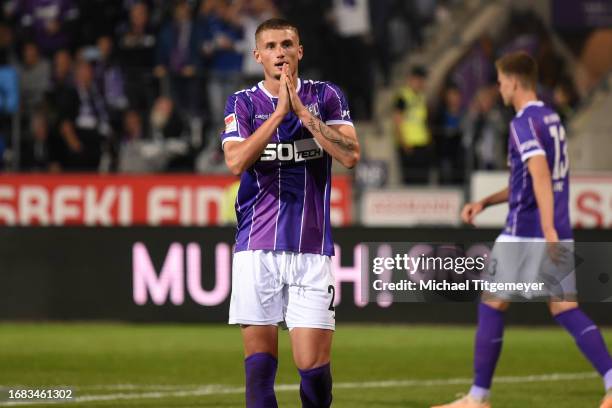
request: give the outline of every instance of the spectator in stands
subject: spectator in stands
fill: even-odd
[[[69,48],[73,45],[75,29],[78,22],[79,12],[78,8],[73,0],[25,0],[19,3],[17,14],[20,16],[22,29],[35,40],[43,54],[50,57],[58,50],[64,48]]]
[[[452,72],[451,78],[454,83],[458,84],[461,94],[462,101],[464,110],[468,108],[470,103],[474,98],[477,91],[491,82],[495,78],[495,74],[493,60],[493,42],[489,36],[484,35],[475,43],[466,56],[462,58]]]
[[[178,170],[189,171],[193,171],[194,152],[191,146],[188,123],[182,113],[178,110],[173,102],[170,98],[161,96],[156,100],[151,111],[150,122],[152,140],[158,144],[163,145],[164,154],[168,161],[166,166],[166,170],[173,171]]]
[[[464,136],[464,145],[467,151],[469,169],[480,170],[493,170],[506,168],[506,144],[504,143],[507,126],[501,109],[498,105],[498,93],[495,85],[489,85],[479,89],[467,115]]]
[[[161,31],[158,38],[157,55],[157,65],[154,70],[155,76],[161,80],[163,93],[169,95],[180,109],[190,114],[196,114],[196,105],[197,89],[194,79],[196,72],[196,32],[191,17],[191,6],[186,0],[179,0],[174,7],[173,20],[167,24]]]
[[[23,112],[27,117],[38,107],[43,103],[45,95],[51,88],[51,67],[48,61],[41,57],[39,51],[38,46],[32,42],[26,42],[22,48],[22,62],[19,67],[20,84]]]
[[[136,2],[129,8],[129,22],[120,31],[118,50],[125,76],[126,93],[130,106],[140,111],[148,110],[156,95],[153,78],[151,73],[155,63],[155,51],[157,42],[155,33],[149,23],[149,10],[145,2]]]
[[[53,61],[53,72],[52,79],[53,87],[55,88],[64,86],[68,86],[73,84],[73,62],[71,54],[66,50],[60,50],[55,53]]]
[[[428,110],[424,92],[427,73],[423,67],[417,66],[410,71],[406,84],[398,90],[394,103],[393,124],[394,132],[398,146],[403,182],[407,184],[423,184],[428,182],[431,159],[431,153],[432,142],[428,125]]]
[[[124,4],[129,8],[135,4],[141,2],[145,2],[147,5],[150,12],[150,24],[153,29],[158,32],[165,22],[167,16],[172,15],[173,9],[175,5],[176,1],[160,0],[124,0]]]
[[[567,120],[573,116],[578,98],[577,93],[570,79],[568,78],[562,78],[558,84],[555,87],[553,91],[553,104],[555,109],[561,117],[563,123],[567,123]]]
[[[332,0],[293,0],[289,1],[276,2],[280,14],[297,26],[300,36],[300,42],[306,51],[299,67],[300,73],[305,78],[318,79],[323,78],[339,84],[341,76],[338,58],[329,58],[330,54],[337,57],[338,53],[338,39],[332,24]]]
[[[464,154],[462,140],[462,123],[464,116],[464,111],[462,108],[461,94],[457,85],[451,83],[444,88],[442,100],[442,105],[433,118],[433,134],[439,166],[439,175],[441,184],[461,184],[464,179]]]
[[[3,168],[4,159],[6,147],[10,141],[12,116],[17,112],[19,105],[19,100],[18,75],[17,71],[9,62],[9,54],[12,43],[12,30],[6,25],[0,23],[0,169]]]
[[[103,149],[107,144],[110,133],[110,126],[103,98],[98,91],[94,83],[93,70],[89,62],[80,59],[75,66],[75,86],[61,95],[59,107],[59,131],[65,147],[63,152],[61,164],[64,169],[74,171],[93,171],[98,170]]]
[[[152,139],[160,141],[166,139],[178,139],[182,138],[187,130],[187,126],[184,118],[178,110],[176,109],[172,99],[162,96],[156,100],[152,108],[150,118],[150,123]]]
[[[0,8],[0,21],[7,22],[13,21],[15,19],[17,11],[18,0],[5,0]]]
[[[351,115],[354,120],[370,120],[373,112],[374,82],[374,68],[372,63],[371,32],[369,9],[369,0],[354,0],[350,1],[334,0],[333,5],[333,17],[337,33],[340,39],[338,56],[341,69],[341,75],[339,84],[346,92],[346,97],[351,103]]]
[[[129,110],[125,112],[123,119],[123,130],[121,138],[121,142],[128,142],[138,140],[142,140],[146,138],[141,116],[136,110]]]
[[[20,153],[21,157],[20,162],[20,169],[26,171],[48,171],[55,172],[59,171],[59,154],[60,148],[57,137],[53,134],[49,125],[46,112],[40,110],[32,113],[29,129],[26,129],[22,138]]]
[[[116,60],[116,56],[113,50],[113,42],[111,36],[102,36],[97,41],[97,48],[99,53],[99,57],[94,67],[94,73],[96,85],[101,93],[108,108],[111,122],[115,125],[120,123],[123,113],[128,106],[128,101],[125,92],[125,82],[123,72],[119,62]]]
[[[263,22],[278,15],[275,5],[271,0],[250,0],[244,4],[240,11],[240,18],[244,33],[244,45],[242,51],[243,55],[242,60],[242,76],[246,86],[249,87],[260,81],[263,76],[263,69],[253,56],[253,51],[256,47],[255,34],[257,27]]]
[[[140,114],[134,110],[127,110],[124,116],[123,123],[123,132],[120,140],[118,164],[118,170],[121,172],[138,173],[163,171],[166,165],[167,159],[165,150],[162,143],[157,143],[145,137],[145,131]]]
[[[51,80],[52,87],[47,97],[50,119],[52,126],[57,127],[59,116],[59,108],[62,101],[65,100],[65,96],[72,90],[74,85],[73,70],[73,62],[71,54],[66,50],[60,50],[55,53],[53,61],[53,72]]]
[[[93,44],[101,37],[115,34],[117,26],[121,19],[124,9],[124,0],[76,0],[79,7],[79,28],[77,42],[77,46],[83,46]]]
[[[207,33],[201,47],[210,62],[208,87],[211,112],[211,122],[214,127],[220,126],[223,122],[223,113],[227,97],[240,87],[244,44],[244,33],[241,24],[239,3],[229,4],[224,0],[208,0],[202,3],[199,22],[207,24],[208,28]]]
[[[391,82],[391,71],[392,63],[390,33],[389,27],[393,11],[393,0],[376,0],[370,2],[370,12],[372,31],[372,38],[374,47],[374,56],[376,64],[382,77],[382,82],[385,87],[389,87]]]

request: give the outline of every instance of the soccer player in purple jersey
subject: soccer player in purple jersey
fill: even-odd
[[[511,259],[500,257],[495,268],[506,272],[505,279],[537,275],[541,263],[531,261],[539,256],[533,250],[548,253],[554,260],[554,251],[549,252],[553,246],[545,243],[572,242],[572,233],[569,217],[569,169],[565,131],[558,114],[536,99],[537,67],[535,61],[526,53],[519,52],[505,55],[496,62],[500,92],[506,106],[513,106],[517,113],[510,125],[509,149],[510,178],[508,187],[480,201],[466,204],[462,212],[462,219],[471,224],[475,216],[489,206],[504,202],[509,202],[509,211],[505,228],[495,243],[504,242],[520,243],[521,251],[512,254]],[[474,381],[468,395],[454,402],[433,408],[490,408],[489,395],[495,368],[501,352],[504,327],[504,315],[510,303],[497,294],[484,293],[479,308],[474,357]],[[575,276],[571,275],[569,285],[563,286],[563,293],[573,295],[559,299],[552,293],[548,294],[550,312],[556,321],[573,336],[578,347],[603,378],[607,392],[601,404],[601,408],[612,408],[612,360],[598,328],[580,309],[575,299]],[[512,252],[512,245],[507,245],[502,252]],[[533,242],[546,242],[540,246]]]
[[[360,156],[359,145],[346,100],[339,88],[332,83],[304,80],[298,78],[298,64],[303,55],[297,28],[286,20],[272,19],[262,23],[256,31],[254,57],[264,68],[264,79],[254,87],[237,92],[229,97],[225,109],[225,130],[221,137],[226,163],[233,174],[242,176],[235,206],[238,222],[233,267],[229,323],[240,325],[245,349],[246,403],[247,408],[277,408],[274,386],[277,367],[278,325],[282,322],[289,328],[294,360],[301,376],[300,395],[303,407],[330,407],[332,398],[332,381],[330,367],[330,352],[335,325],[334,298],[334,281],[330,260],[334,252],[330,223],[331,166],[333,157],[348,169],[354,167]]]

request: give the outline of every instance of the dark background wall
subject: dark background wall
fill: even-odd
[[[0,320],[115,320],[140,322],[157,321],[188,322],[226,322],[229,303],[229,293],[217,305],[205,306],[195,301],[188,291],[187,284],[183,284],[184,301],[174,305],[169,296],[160,304],[155,304],[150,298],[141,306],[134,301],[134,249],[136,243],[144,244],[156,274],[161,272],[171,244],[176,243],[184,250],[190,242],[197,244],[201,251],[201,289],[210,292],[216,285],[216,268],[215,249],[220,242],[229,247],[234,239],[234,228],[185,228],[171,227],[91,228],[83,227],[39,228],[0,228]],[[355,304],[352,283],[343,283],[339,289],[342,294],[341,302],[337,307],[337,322],[458,323],[474,323],[476,309],[474,303],[395,303],[389,307],[382,307],[373,302],[361,308]],[[497,237],[499,230],[463,229],[338,228],[333,233],[340,252],[341,266],[353,266],[354,246],[362,242],[491,242]],[[551,322],[545,303],[518,304],[512,306],[507,318],[511,323],[530,324]],[[612,303],[585,303],[584,308],[600,324],[612,325]],[[583,230],[575,232],[577,242],[612,242],[612,230]],[[186,274],[186,261],[180,273]]]

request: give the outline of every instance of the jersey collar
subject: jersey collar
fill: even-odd
[[[275,96],[274,96],[265,88],[263,80],[258,83],[258,87],[270,98],[278,99],[277,98],[279,97]],[[299,92],[301,88],[301,79],[298,77],[297,81],[296,92],[300,93]]]
[[[536,106],[540,107],[544,106],[544,103],[542,101],[536,100],[538,101],[529,101],[521,110],[517,112],[516,117],[519,118],[528,107],[532,106]]]

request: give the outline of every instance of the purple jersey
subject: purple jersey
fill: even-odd
[[[254,250],[279,250],[330,255],[334,253],[330,222],[331,169],[332,159],[320,146],[294,113],[290,112],[272,135],[268,144],[257,162],[242,174],[235,206],[238,224],[235,251]],[[265,89],[262,81],[255,87],[237,92],[229,97],[225,110],[225,131],[221,134],[222,141],[241,141],[249,137],[275,110],[278,100]],[[310,112],[328,125],[352,124],[346,99],[338,87],[330,83],[297,79],[297,91],[300,99]]]
[[[528,103],[516,116],[510,123],[510,133],[508,151],[510,169],[509,192],[509,212],[503,234],[521,237],[538,238],[543,238],[539,212],[533,187],[533,183],[527,167],[527,160],[536,155],[545,155],[547,160],[552,178],[552,185],[554,197],[554,225],[560,239],[572,239],[572,233],[569,216],[569,165],[565,130],[558,114],[546,106],[540,101],[533,101]]]

